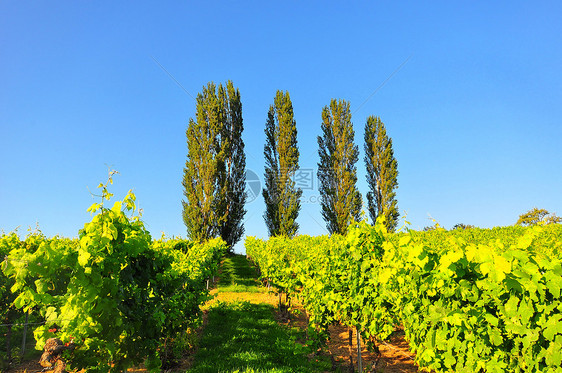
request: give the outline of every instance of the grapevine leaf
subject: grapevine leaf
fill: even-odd
[[[502,344],[503,343],[503,339],[500,332],[497,328],[489,328],[488,330],[488,334],[490,338],[490,340],[494,346],[498,346]]]
[[[87,210],[87,212],[91,212],[92,213],[98,210],[100,205],[97,203],[93,203]]]
[[[562,334],[562,323],[559,322],[562,318],[562,314],[557,314],[549,317],[545,325],[545,330],[544,328],[543,334],[546,339],[550,341],[554,341],[554,337],[558,334]]]
[[[508,274],[504,280],[506,285],[508,289],[513,290],[514,290],[519,293],[523,293],[523,289],[521,284],[513,275],[509,274]]]
[[[451,351],[449,349],[443,356],[445,366],[450,369],[455,365],[456,361],[456,360]]]
[[[505,308],[505,313],[507,317],[513,317],[517,316],[517,307],[519,303],[519,299],[515,296],[511,296],[505,305],[504,310]]]
[[[81,249],[79,250],[78,261],[79,265],[83,267],[87,265],[91,257],[91,255],[88,251]]]
[[[489,313],[486,313],[484,316],[487,322],[491,325],[495,327],[497,327],[499,322],[498,318]]]
[[[551,342],[548,349],[547,348],[545,359],[547,364],[554,367],[560,367],[562,363],[562,336],[558,335],[555,340],[556,341]]]
[[[496,256],[495,259],[495,269],[503,274],[511,272],[511,263],[502,256]],[[502,279],[500,281],[504,279],[502,277]]]
[[[562,283],[562,277],[558,276],[551,272],[547,272],[544,276],[548,279],[546,284],[547,288],[554,298],[559,298],[561,293]]]

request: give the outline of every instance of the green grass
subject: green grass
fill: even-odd
[[[291,328],[278,324],[274,317],[275,307],[267,303],[256,304],[244,300],[232,302],[219,301],[211,306],[208,311],[207,320],[192,367],[188,372],[196,373],[211,372],[320,372],[331,371],[331,363],[325,358],[308,358],[312,349],[298,342],[304,339],[304,332],[296,328]],[[231,256],[224,259],[218,291],[222,293],[233,291],[243,296],[242,289],[248,292],[248,299],[252,299],[252,293],[261,292],[256,271],[243,256]]]
[[[260,283],[257,279],[258,275],[255,267],[251,266],[246,258],[241,255],[231,255],[225,257],[221,266],[221,273],[218,288],[219,292],[259,292],[264,290],[260,287]]]
[[[326,361],[309,360],[306,355],[310,353],[308,348],[296,341],[303,336],[301,331],[295,328],[288,328],[278,324],[273,317],[274,307],[267,304],[252,304],[248,302],[227,303],[221,302],[210,308],[208,316],[208,323],[203,334],[193,367],[189,372],[310,372],[330,370],[331,364]]]

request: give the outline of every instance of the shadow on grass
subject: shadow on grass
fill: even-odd
[[[225,256],[221,266],[221,273],[219,283],[219,290],[224,291],[235,291],[236,288],[240,288],[244,291],[252,291],[252,287],[256,287],[253,291],[257,291],[257,288],[261,283],[257,280],[258,275],[256,270],[248,261],[244,255],[231,255],[229,256]],[[226,290],[225,287],[231,288]]]
[[[302,332],[295,328],[291,329],[278,324],[273,317],[273,306],[265,304],[251,304],[247,302],[225,303],[220,302],[209,310],[207,325],[203,334],[193,367],[189,372],[312,372],[330,371],[331,363],[325,360],[308,359],[309,348],[296,342],[298,338],[302,338]]]

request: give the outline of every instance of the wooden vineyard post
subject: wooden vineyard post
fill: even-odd
[[[352,357],[353,350],[352,346],[353,342],[353,328],[349,327],[348,330],[348,344],[350,363],[350,368],[352,371],[354,366],[353,359],[353,355]]]
[[[29,309],[26,313],[25,321],[24,325],[22,341],[21,353],[19,354],[23,357],[24,356],[26,347],[26,342],[27,332],[29,313]]]
[[[358,372],[362,373],[362,366],[361,347],[361,340],[359,327],[356,327],[357,339],[357,354],[358,368]]]
[[[7,360],[8,364],[11,364],[11,341],[12,329],[12,325],[10,324],[7,325],[6,344],[6,348]]]

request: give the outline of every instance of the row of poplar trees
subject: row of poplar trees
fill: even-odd
[[[231,248],[244,234],[243,219],[246,212],[244,206],[247,197],[245,189],[245,156],[244,152],[242,110],[239,91],[230,80],[225,86],[209,83],[197,97],[196,119],[190,119],[186,133],[188,149],[183,181],[185,199],[183,203],[183,218],[189,238],[200,242],[220,235]],[[322,111],[322,135],[318,137],[319,154],[318,175],[322,214],[330,233],[344,234],[350,223],[361,220],[362,198],[356,184],[359,149],[354,140],[354,134],[349,101],[333,99]],[[263,196],[266,206],[264,218],[270,236],[295,236],[299,227],[296,221],[301,207],[302,190],[296,187],[294,176],[299,169],[299,150],[297,140],[297,132],[292,103],[288,92],[277,91],[273,104],[269,109],[265,128],[266,142],[264,148],[265,168]],[[378,117],[369,116],[365,125],[364,151],[369,191],[367,195],[368,210],[373,223],[380,216],[384,216],[387,228],[392,232],[395,228],[399,217],[395,190],[398,186],[397,177],[397,162],[394,157],[391,138],[387,136],[384,124]]]
[[[317,175],[318,179],[322,214],[330,234],[344,234],[351,222],[361,220],[362,198],[357,186],[357,164],[359,153],[359,149],[355,142],[349,101],[332,99],[329,106],[324,107],[322,111],[322,135],[317,138],[319,159]],[[266,164],[264,197],[267,209],[264,217],[270,236],[294,236],[298,229],[297,217],[300,210],[301,189],[297,188],[293,177],[299,168],[298,160],[299,156],[296,125],[289,93],[278,91],[274,100],[274,104],[270,107],[266,124],[266,143],[264,149]],[[381,216],[385,216],[385,225],[390,232],[395,230],[399,215],[396,198],[398,169],[392,146],[392,139],[387,135],[385,126],[379,117],[369,116],[365,126],[364,148],[369,190],[367,194],[368,210],[373,223]]]

